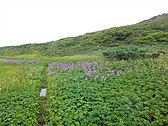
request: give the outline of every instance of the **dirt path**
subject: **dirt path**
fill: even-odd
[[[45,124],[45,105],[47,100],[46,96],[47,92],[47,66],[45,67],[44,68],[42,72],[42,78],[41,82],[42,80],[40,91],[39,97],[40,96],[39,111],[39,115],[37,119],[38,125],[39,126],[44,126]]]

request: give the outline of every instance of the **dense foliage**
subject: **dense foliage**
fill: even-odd
[[[168,126],[168,37],[168,14],[164,14],[152,18],[134,25],[108,29],[75,37],[67,38],[43,44],[31,44],[12,47],[6,47],[0,48],[0,126],[8,126],[6,125],[17,126],[21,125],[28,126],[42,125],[51,126],[102,126],[141,126],[145,125],[150,126]],[[40,97],[40,89],[47,88],[47,97]]]
[[[87,62],[65,63],[54,63],[48,65],[48,99],[46,108],[47,114],[46,112],[47,125],[59,125],[84,126],[88,125],[93,126],[103,126],[101,125],[109,126],[128,125],[126,126],[135,125],[168,125],[168,116],[167,114],[168,110],[167,106],[168,96],[168,90],[167,86],[168,82],[168,74],[167,64],[164,63],[157,60],[137,60],[137,61],[107,62]]]
[[[0,125],[3,126],[12,125],[16,125],[33,126],[37,124],[36,118],[37,118],[39,111],[38,113],[39,103],[39,88],[40,84],[41,84],[39,79],[40,77],[40,73],[41,67],[39,66],[35,66],[31,64],[23,65],[25,64],[20,64],[20,61],[16,60],[5,60],[4,62],[0,62]]]
[[[137,46],[123,46],[121,47],[116,47],[111,49],[104,52],[103,53],[104,56],[109,59],[114,59],[116,58],[118,60],[125,60],[136,59],[151,58],[156,58],[160,56],[160,54],[164,54],[165,52],[160,50],[160,51],[155,50],[155,51],[149,49],[152,49],[150,46],[147,50],[146,46],[145,48],[141,48]]]

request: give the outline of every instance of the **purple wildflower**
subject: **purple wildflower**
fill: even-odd
[[[120,76],[122,74],[118,73],[117,72],[117,76]]]
[[[131,73],[133,71],[131,69],[127,71]]]
[[[122,71],[120,70],[117,72],[117,76],[121,76]]]
[[[98,76],[97,74],[94,78],[94,81],[97,81],[95,80],[99,77]]]
[[[88,77],[91,77],[91,73],[89,71],[87,74]]]
[[[116,71],[112,70],[110,75],[113,76],[115,76],[115,72]]]
[[[106,79],[103,75],[101,78],[101,81],[106,81]]]
[[[13,63],[20,64],[22,62],[14,59],[8,59],[3,61],[3,62],[9,63]]]
[[[53,64],[48,64],[48,68],[53,68],[54,67]]]

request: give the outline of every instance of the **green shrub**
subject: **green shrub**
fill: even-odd
[[[136,47],[115,47],[117,48],[113,48],[112,50],[109,50],[105,52],[103,52],[103,56],[107,57],[105,58],[111,58],[109,59],[116,58],[118,60],[125,60],[134,59],[149,58],[155,58],[159,57],[160,53],[158,52],[153,52],[151,53],[147,52],[147,50]]]

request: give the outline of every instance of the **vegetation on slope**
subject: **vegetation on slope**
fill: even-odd
[[[44,106],[44,117],[45,125],[51,126],[58,125],[63,125],[80,126],[90,125],[94,126],[101,125],[113,126],[118,125],[146,125],[153,126],[157,125],[162,126],[168,125],[168,69],[168,23],[168,14],[164,14],[139,23],[134,25],[114,28],[87,34],[72,38],[67,38],[43,44],[31,44],[13,47],[8,47],[0,48],[0,112],[0,125],[19,125],[32,126],[37,125],[40,113],[39,108],[40,99],[39,96],[39,91],[45,77],[47,86],[47,100]],[[45,76],[44,70],[46,68],[46,64],[48,64],[46,72],[49,73]],[[118,59],[123,61],[116,61],[114,58]],[[102,54],[109,59],[103,58]],[[128,59],[136,59],[134,60],[126,60]]]
[[[80,54],[90,54],[94,52],[96,53],[98,52],[102,52],[108,48],[106,47],[111,47],[134,44],[132,45],[146,44],[144,45],[149,44],[148,45],[168,43],[168,14],[161,14],[163,15],[156,16],[148,20],[146,20],[137,24],[119,27],[112,28],[101,31],[90,33],[86,33],[86,34],[75,37],[71,37],[62,39],[55,41],[49,42],[45,44],[29,44],[25,45],[17,46],[6,47],[0,48],[0,55],[12,55],[33,54],[47,56],[64,56]]]

